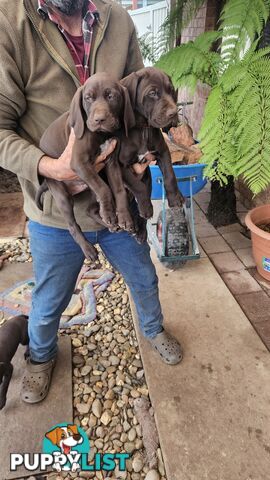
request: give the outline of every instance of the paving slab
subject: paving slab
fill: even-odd
[[[217,228],[217,231],[221,234],[228,233],[236,231],[243,231],[243,226],[239,223],[234,223],[232,224],[220,227]]]
[[[21,192],[15,193],[0,193],[0,237],[16,237],[23,236],[24,228],[25,230],[26,217],[23,210],[23,196]]]
[[[225,252],[223,253],[219,253],[211,255],[210,254],[210,258],[214,264],[219,273],[238,271],[245,269],[245,267],[243,264],[237,257],[233,252]]]
[[[255,267],[256,264],[252,253],[252,247],[250,247],[246,248],[236,249],[235,252],[236,254],[247,268]]]
[[[251,247],[251,240],[245,236],[240,232],[237,232],[233,231],[235,232],[224,233],[223,236],[224,238],[232,248],[233,249],[238,249]]]
[[[270,290],[270,281],[269,281],[265,279],[258,273],[257,268],[249,268],[248,270],[249,272],[260,285],[264,291],[265,290],[268,294]]]
[[[233,294],[236,295],[261,291],[260,285],[258,283],[249,273],[249,272],[245,270],[240,270],[242,271],[222,273],[222,277],[224,281]]]
[[[197,238],[202,238],[206,237],[215,236],[215,235],[219,236],[218,232],[216,230],[209,222],[205,221],[205,223],[200,223],[196,225],[196,230]],[[195,215],[196,217],[196,213],[195,211]]]
[[[167,329],[181,341],[184,349],[184,358],[182,363],[176,366],[168,366],[162,362],[146,340],[138,333],[140,347],[149,390],[155,413],[165,465],[168,480],[264,480],[269,478],[270,464],[270,432],[269,415],[270,393],[270,357],[267,350],[238,304],[209,260],[205,258],[192,262],[188,262],[184,268],[175,272],[167,271],[153,255],[159,277],[160,293]],[[265,328],[265,336],[269,335]]]
[[[236,295],[236,299],[247,316],[253,324],[268,321],[270,325],[270,299],[268,295],[263,291],[258,291],[260,292],[247,293],[239,295]]]
[[[229,246],[222,237],[223,236],[217,235],[219,236],[212,236],[204,238],[200,238],[200,242],[207,254],[221,253],[224,252],[231,251],[230,247]]]
[[[42,449],[42,443],[45,433],[58,423],[68,422],[73,423],[72,381],[71,344],[69,336],[59,338],[59,349],[58,360],[53,375],[51,387],[48,396],[43,402],[36,404],[27,404],[20,400],[20,386],[25,366],[23,355],[24,347],[19,348],[13,361],[14,370],[8,393],[8,397],[6,406],[0,413],[0,444],[1,480],[9,480],[40,473],[38,469],[34,472],[27,472],[23,467],[19,467],[18,472],[10,472],[10,453],[41,453]]]

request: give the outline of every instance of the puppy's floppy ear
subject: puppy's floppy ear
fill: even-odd
[[[125,129],[125,133],[127,138],[128,137],[128,133],[131,128],[135,126],[136,122],[134,112],[132,107],[130,98],[129,93],[126,87],[122,86],[123,95],[124,103],[124,114],[123,118]]]
[[[166,74],[166,75],[168,79],[168,84],[167,86],[168,88],[171,92],[171,94],[175,103],[177,103],[178,97],[178,92],[174,87],[173,83],[170,76]]]
[[[85,126],[83,113],[82,96],[83,90],[83,86],[79,87],[72,100],[69,113],[69,122],[71,127],[73,127],[76,138],[82,138],[84,131]]]
[[[141,79],[141,77],[135,72],[127,76],[121,80],[121,85],[127,88],[129,93],[130,98],[133,109],[135,109],[136,104],[137,92],[138,86]]]
[[[60,430],[62,429],[60,427],[56,427],[56,428],[46,433],[45,436],[47,438],[55,445],[59,444],[58,443],[59,431]]]

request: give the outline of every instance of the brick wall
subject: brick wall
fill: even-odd
[[[182,32],[181,43],[187,43],[188,41],[192,41],[203,32],[215,29],[216,23],[218,3],[217,0],[206,0],[202,7],[198,11],[196,15],[189,25]],[[200,84],[197,88],[195,94],[191,95],[187,89],[182,89],[179,92],[179,101],[185,102],[189,101],[193,101],[193,105],[185,107],[185,114],[193,130],[195,138],[197,136],[203,116],[205,104],[209,94],[210,90],[208,86]]]
[[[206,19],[207,6],[207,2],[205,2],[205,3],[198,11],[196,16],[190,23],[182,32],[181,39],[181,43],[186,43],[189,41],[193,40],[199,35],[205,31]]]
[[[186,43],[191,40],[194,40],[197,36],[206,31],[215,29],[216,24],[217,10],[217,6],[218,2],[215,0],[206,0],[202,7],[198,11],[195,17],[185,29],[183,29],[181,37],[181,43]]]

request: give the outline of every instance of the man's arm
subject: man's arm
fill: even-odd
[[[27,107],[24,92],[24,84],[22,76],[23,62],[22,54],[15,32],[3,13],[0,10],[0,27],[1,31],[0,44],[0,49],[1,53],[0,60],[0,166],[13,172],[39,186],[38,173],[38,165],[41,158],[44,154],[41,150],[34,145],[23,139],[16,133],[19,119],[25,112]]]

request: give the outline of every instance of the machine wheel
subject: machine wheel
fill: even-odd
[[[175,208],[173,209],[166,209],[166,247],[165,252],[166,256],[188,255],[189,251],[189,234],[188,229],[187,222],[183,208]],[[162,262],[166,267],[171,269],[180,268],[184,266],[187,260],[175,262]],[[157,236],[161,244],[162,242],[162,231],[163,227],[162,222],[162,212],[160,212],[157,222]]]

